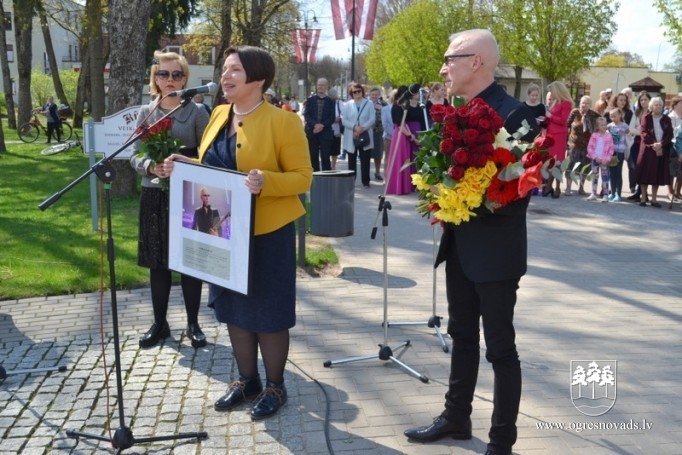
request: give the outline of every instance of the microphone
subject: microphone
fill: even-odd
[[[168,94],[168,96],[173,97],[178,97],[176,96],[185,97],[192,97],[197,94],[204,94],[215,95],[217,92],[218,88],[217,83],[211,82],[206,85],[201,86],[192,88],[175,91]]]
[[[423,87],[419,89],[419,105],[421,108],[425,108],[426,106],[424,100],[427,89]]]

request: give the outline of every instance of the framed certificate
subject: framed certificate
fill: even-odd
[[[245,295],[249,295],[255,196],[250,193],[244,183],[245,174],[239,172],[176,161],[170,180],[169,241],[169,268]]]

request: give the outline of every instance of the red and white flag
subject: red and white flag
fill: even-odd
[[[335,38],[338,40],[354,35],[360,38],[368,40],[373,39],[375,21],[378,4],[378,0],[331,0],[333,25],[334,23]]]
[[[296,63],[302,63],[306,61],[309,63],[314,63],[315,59],[315,55],[319,40],[321,29],[297,29],[292,31],[296,58]]]

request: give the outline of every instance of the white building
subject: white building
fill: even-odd
[[[80,53],[78,40],[76,34],[64,28],[48,18],[50,34],[59,71],[72,69],[76,71],[80,69]],[[13,87],[12,92],[16,97],[17,89],[17,63],[15,29],[16,27],[12,0],[2,0],[5,13],[5,18],[7,53]],[[50,75],[51,71],[47,56],[46,48],[39,18],[35,17],[33,22],[32,33],[32,60],[31,64],[33,71],[40,71]],[[69,0],[43,0],[48,12],[53,12],[66,27],[77,28],[77,19],[83,8],[83,6]]]

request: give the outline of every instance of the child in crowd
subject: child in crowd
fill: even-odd
[[[622,193],[621,195],[623,181],[622,177],[623,167],[623,162],[628,158],[626,155],[629,150],[628,143],[629,125],[624,122],[624,112],[619,108],[613,108],[608,112],[612,122],[607,125],[607,128],[612,137],[615,155],[618,159],[618,163],[614,166],[609,167],[611,192],[608,199],[615,202],[621,202]]]
[[[587,156],[591,161],[591,173],[593,174],[592,187],[592,194],[586,199],[591,200],[597,199],[597,192],[599,176],[601,176],[603,201],[608,201],[609,187],[609,164],[614,153],[614,146],[612,136],[607,130],[607,123],[605,118],[599,117],[596,122],[597,129],[590,137],[587,149]]]
[[[572,187],[571,173],[576,164],[580,165],[581,168],[586,153],[587,143],[589,139],[589,133],[586,140],[581,112],[577,109],[574,109],[572,117],[572,121],[569,126],[569,135],[567,140],[570,159],[569,169],[566,172],[566,189],[564,193],[565,196],[572,196],[571,186]],[[579,186],[579,188],[581,183],[577,182]]]

